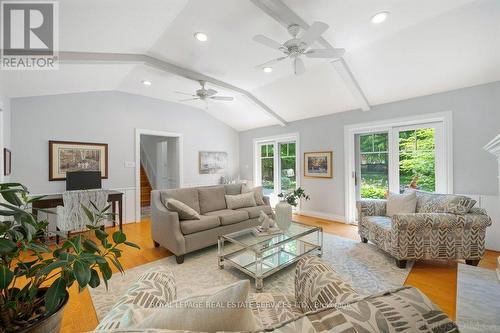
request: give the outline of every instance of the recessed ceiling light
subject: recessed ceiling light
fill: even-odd
[[[379,24],[385,21],[389,15],[389,12],[385,11],[383,11],[376,14],[371,18],[371,22],[375,24]]]
[[[146,86],[151,86],[152,82],[148,80],[142,80],[141,83]]]
[[[273,68],[271,67],[264,67],[263,70],[265,73],[271,73],[273,70]]]
[[[199,41],[204,42],[208,40],[208,36],[204,33],[202,32],[196,32],[194,35],[195,38]]]

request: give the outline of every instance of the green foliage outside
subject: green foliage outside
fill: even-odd
[[[424,128],[415,130],[401,131],[399,137],[399,153],[400,159],[399,163],[400,183],[401,191],[408,186],[414,177],[418,177],[417,185],[419,189],[432,192],[435,191],[435,132],[433,128]],[[384,198],[385,193],[388,188],[388,133],[360,135],[361,165],[361,198]]]
[[[297,188],[296,187],[296,172],[295,167],[296,160],[295,143],[281,143],[279,148],[281,167],[281,189],[285,191]],[[274,191],[274,145],[272,144],[261,146],[261,180],[264,190]],[[290,174],[290,169],[293,170],[293,175]]]

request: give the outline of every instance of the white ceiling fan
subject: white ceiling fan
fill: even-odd
[[[196,91],[195,94],[188,93],[177,91],[175,91],[176,93],[191,96],[192,98],[185,99],[181,100],[178,101],[181,102],[185,102],[190,101],[201,100],[207,102],[206,107],[208,107],[208,100],[227,101],[231,101],[235,98],[228,96],[215,96],[218,92],[215,90],[210,88],[208,89],[205,88],[205,81],[202,80],[198,81],[202,87]]]
[[[309,28],[301,33],[302,28],[297,24],[292,24],[288,26],[288,31],[293,38],[281,44],[263,35],[257,35],[253,37],[253,40],[264,45],[283,52],[286,55],[256,66],[259,69],[263,69],[288,58],[292,59],[292,66],[295,74],[298,75],[305,73],[305,67],[301,57],[304,56],[311,58],[322,58],[335,59],[340,58],[345,54],[345,49],[337,48],[311,49],[310,47],[313,42],[321,38],[321,36],[329,27],[326,23],[320,22],[314,22]]]

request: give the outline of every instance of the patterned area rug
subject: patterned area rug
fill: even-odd
[[[491,333],[500,332],[500,285],[494,270],[471,266],[463,264],[458,264],[457,292],[456,309],[456,320],[461,333]]]
[[[252,279],[238,270],[227,265],[225,269],[219,270],[217,263],[217,247],[214,246],[186,255],[184,264],[178,265],[175,261],[175,257],[172,256],[126,270],[125,275],[114,274],[109,283],[109,291],[102,285],[95,289],[88,288],[99,320],[103,318],[118,299],[127,289],[142,273],[151,269],[168,267],[175,273],[178,297],[180,298],[207,288],[232,283],[239,279]],[[406,270],[397,268],[393,259],[372,244],[368,244],[324,233],[323,260],[331,265],[358,293],[366,295],[402,286],[410,271],[413,263],[408,263]],[[264,279],[263,292],[271,292],[294,293],[294,264]]]

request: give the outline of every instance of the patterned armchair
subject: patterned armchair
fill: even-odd
[[[386,200],[370,199],[358,201],[357,205],[359,217],[358,232],[362,241],[366,243],[369,240],[396,259],[397,266],[401,268],[406,267],[406,261],[413,259],[465,259],[466,263],[472,265],[477,265],[484,254],[485,248],[485,237],[486,227],[491,226],[491,220],[484,209],[472,208],[476,201],[466,197],[453,195],[434,194],[423,192],[417,192],[417,200],[416,213],[408,214],[397,214],[392,217],[386,216]]]

